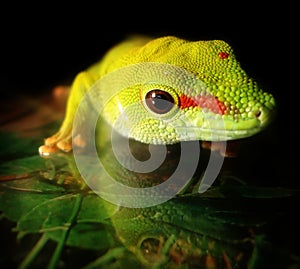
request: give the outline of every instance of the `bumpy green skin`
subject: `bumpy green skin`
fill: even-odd
[[[85,71],[78,74],[73,83],[69,97],[65,119],[59,131],[51,137],[45,140],[45,145],[39,148],[41,155],[46,155],[58,149],[68,151],[72,149],[72,129],[74,117],[79,104],[85,93],[101,78],[125,67],[142,63],[161,63],[166,72],[170,70],[168,66],[179,68],[190,74],[186,81],[179,76],[177,80],[170,80],[167,85],[155,82],[151,83],[143,83],[122,89],[118,93],[113,95],[110,101],[105,104],[104,113],[105,120],[112,126],[123,111],[129,111],[129,115],[134,126],[130,134],[123,134],[141,142],[156,144],[171,144],[186,140],[222,141],[242,138],[254,135],[259,132],[270,122],[275,108],[275,101],[272,95],[261,89],[256,81],[249,77],[238,62],[230,45],[220,40],[198,41],[189,41],[171,36],[154,39],[136,37],[125,41],[112,48],[103,58],[100,62],[92,66]],[[147,106],[145,100],[147,93],[155,88],[171,94],[175,105],[169,112],[162,115],[153,113]],[[81,140],[79,144],[85,144],[84,132],[77,130]],[[205,86],[201,88],[191,87],[198,83]],[[154,70],[145,70],[145,75]],[[97,99],[92,101],[97,104]],[[119,133],[123,132],[121,127]],[[133,104],[141,104],[137,106]]]

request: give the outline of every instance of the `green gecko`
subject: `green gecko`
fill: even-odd
[[[84,147],[89,137],[84,137],[84,131],[77,130],[72,142],[72,132],[74,116],[84,94],[101,78],[125,67],[142,63],[161,64],[158,70],[170,75],[169,83],[163,83],[159,80],[144,80],[142,75],[139,83],[120,90],[112,95],[111,99],[104,106],[104,118],[109,124],[114,125],[124,110],[131,110],[128,114],[134,127],[129,134],[119,129],[121,135],[127,136],[143,143],[152,144],[172,144],[187,140],[214,141],[224,141],[235,140],[251,136],[263,130],[270,122],[273,117],[276,106],[273,95],[263,90],[254,79],[248,76],[237,59],[231,46],[224,41],[220,40],[190,41],[173,36],[168,36],[156,38],[142,37],[138,36],[125,40],[108,51],[101,60],[76,76],[73,82],[68,100],[65,118],[58,132],[45,140],[44,145],[39,147],[40,156],[47,156],[59,150],[66,152],[71,151],[74,145]],[[146,66],[145,71],[145,77],[156,71]],[[181,70],[189,75],[180,75]],[[97,104],[97,100],[92,101]]]

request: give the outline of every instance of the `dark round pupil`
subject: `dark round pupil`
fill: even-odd
[[[173,108],[174,104],[174,100],[172,96],[167,92],[160,90],[157,89],[149,91],[146,95],[146,97],[145,101],[149,109],[150,109],[154,112],[160,114],[164,114],[168,112]]]

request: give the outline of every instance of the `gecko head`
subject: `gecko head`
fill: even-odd
[[[135,121],[140,122],[131,129],[131,137],[146,143],[159,144],[170,144],[182,141],[196,140],[211,141],[222,141],[239,139],[249,137],[262,131],[273,120],[275,103],[273,96],[261,90],[254,91],[254,96],[245,97],[243,94],[235,99],[228,94],[230,100],[219,98],[207,92],[194,95],[187,95],[165,86],[159,85],[160,87],[151,84],[151,89],[147,89],[143,95],[140,105],[133,110],[136,114]]]
[[[173,144],[182,141],[196,140],[215,141],[233,140],[251,136],[263,130],[272,120],[275,108],[275,102],[273,96],[259,88],[255,81],[238,87],[220,85],[213,88],[201,80],[180,68],[163,65],[164,69],[168,68],[177,79],[175,84],[173,78],[168,82],[161,80],[157,83],[150,82],[132,85],[122,90],[107,102],[103,111],[105,119],[119,132],[123,135],[144,143],[153,144]],[[152,68],[156,67],[161,68],[162,66],[155,63]]]
[[[261,131],[270,123],[273,118],[276,106],[274,98],[272,94],[262,89],[257,82],[246,73],[237,60],[231,46],[226,42],[219,40],[190,42],[172,37],[166,37],[149,42],[143,48],[143,57],[139,58],[139,52],[134,55],[132,64],[116,70],[117,74],[113,81],[122,78],[122,90],[109,91],[115,93],[111,99],[106,103],[104,111],[105,117],[121,134],[145,143],[156,144],[170,144],[188,140],[224,141],[249,137]],[[128,81],[123,83],[125,77]]]

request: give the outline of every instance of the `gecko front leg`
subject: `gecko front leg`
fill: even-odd
[[[76,144],[75,146],[84,147],[86,143],[86,139],[82,133],[77,134],[72,141],[72,132],[74,117],[80,102],[87,90],[93,85],[94,81],[92,76],[87,72],[80,72],[76,77],[71,87],[69,98],[67,104],[67,108],[65,117],[63,122],[58,132],[51,136],[45,139],[44,143],[45,144],[39,147],[39,154],[44,157],[50,155],[59,150],[66,152],[70,152],[72,149],[72,142]]]

